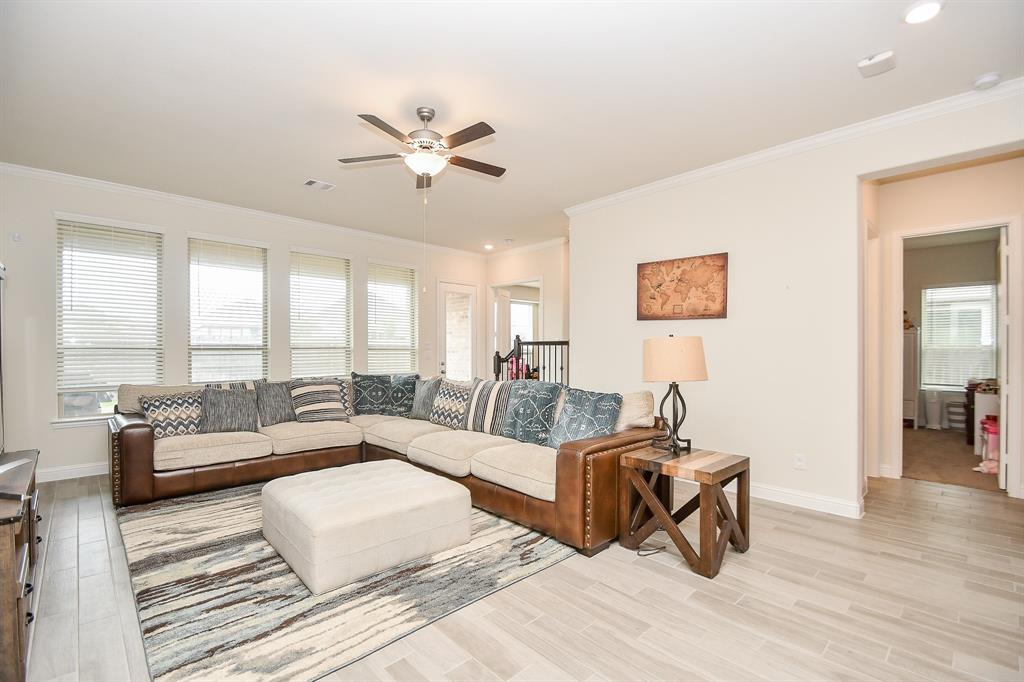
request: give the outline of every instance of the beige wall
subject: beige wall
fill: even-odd
[[[899,476],[897,449],[900,443],[901,411],[900,397],[886,387],[886,378],[901,376],[898,366],[902,350],[902,340],[886,334],[901,317],[909,297],[915,294],[905,292],[898,309],[890,303],[894,287],[903,285],[892,278],[898,260],[904,256],[901,234],[913,231],[938,231],[966,226],[984,226],[1024,216],[1024,157],[885,184],[878,187],[878,223],[880,235],[876,241],[873,268],[877,278],[867,284],[876,288],[880,295],[866,311],[882,337],[877,352],[867,368],[876,374],[865,379],[872,388],[865,401],[878,405],[881,412],[876,428],[866,433],[868,475]],[[1014,112],[1018,120],[1024,119],[1020,112]]]
[[[921,293],[924,288],[998,281],[998,241],[990,241],[915,249],[905,249],[904,254],[904,309],[908,311],[911,320],[918,327],[921,322]]]
[[[862,368],[862,281],[864,277],[860,177],[883,169],[1024,141],[1024,96],[1018,90],[1006,98],[980,99],[970,106],[948,107],[911,121],[901,117],[822,141],[795,146],[795,153],[767,154],[660,183],[652,188],[571,210],[571,334],[573,341],[573,383],[587,389],[623,391],[650,388],[661,394],[665,386],[644,384],[640,378],[641,342],[645,337],[668,334],[704,336],[710,380],[682,386],[690,409],[685,428],[697,445],[751,456],[754,495],[854,516],[861,510]],[[729,251],[729,319],[642,323],[635,317],[636,263],[719,251]],[[806,468],[795,467],[795,455],[804,455]]]
[[[106,461],[105,424],[69,427],[50,424],[56,413],[55,366],[55,316],[56,211],[149,226],[164,231],[165,268],[166,382],[184,384],[186,376],[186,336],[187,237],[196,233],[260,243],[268,247],[270,378],[283,379],[290,377],[288,286],[290,249],[305,248],[346,256],[352,260],[354,291],[354,366],[358,371],[366,368],[366,268],[370,259],[406,264],[423,271],[423,249],[421,244],[264,213],[90,181],[78,181],[53,174],[30,174],[0,165],[0,258],[8,268],[4,348],[7,442],[9,448],[38,448],[42,450],[40,468],[53,474],[79,474]],[[430,248],[424,275],[429,291],[420,297],[420,372],[434,374],[437,370],[436,286],[438,279],[475,285],[479,302],[486,287],[486,262],[483,256],[449,249]],[[485,357],[479,357],[477,372],[483,373],[489,366]],[[477,335],[484,334],[484,316],[478,313]]]

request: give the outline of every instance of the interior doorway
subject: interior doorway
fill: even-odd
[[[494,303],[492,313],[494,321],[492,343],[493,350],[503,355],[512,350],[514,339],[518,336],[521,341],[544,341],[542,309],[542,283],[540,279],[497,285],[492,287]]]
[[[1000,344],[1002,276],[1000,264],[1005,225],[903,238],[902,243],[903,274],[902,477],[995,491],[1006,487],[999,446],[1001,366],[1005,340]]]

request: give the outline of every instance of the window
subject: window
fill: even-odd
[[[927,386],[963,388],[969,378],[988,378],[996,375],[996,285],[973,285],[925,289],[922,292],[921,383]]]
[[[198,383],[267,377],[267,316],[266,249],[199,239],[189,239],[189,337],[188,364],[190,382]]]
[[[418,364],[418,303],[416,271],[410,268],[369,263],[367,290],[368,339],[368,372],[377,374],[416,372]]]
[[[57,233],[57,368],[58,418],[77,418],[112,413],[118,385],[122,383],[161,383],[164,377],[163,301],[162,296],[162,234],[60,220]]]
[[[512,300],[510,304],[510,327],[511,331],[510,348],[514,344],[514,340],[517,334],[521,341],[535,341],[535,320],[537,315],[538,305],[532,302]]]
[[[291,371],[293,377],[329,376],[346,375],[352,370],[351,293],[350,262],[346,259],[292,252],[290,272],[290,325]]]

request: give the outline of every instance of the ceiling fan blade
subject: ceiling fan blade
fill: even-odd
[[[418,175],[416,182],[416,188],[420,189],[431,188],[431,176],[425,175]]]
[[[358,114],[358,117],[390,135],[403,143],[409,143],[410,139],[407,135],[403,133],[374,115],[368,114]]]
[[[453,155],[449,157],[449,162],[453,165],[476,171],[496,177],[500,177],[506,172],[505,168],[500,167],[463,157]]]
[[[495,133],[495,130],[488,124],[484,122],[479,122],[462,130],[442,138],[441,142],[449,149],[462,145]]]
[[[343,158],[338,159],[339,162],[347,164],[352,163],[372,161],[401,158],[401,154],[388,154],[368,156]]]

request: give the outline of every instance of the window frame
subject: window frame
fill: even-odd
[[[114,414],[114,410],[79,416],[66,416],[63,395],[72,393],[111,392],[116,393],[120,384],[88,386],[79,387],[75,390],[61,389],[61,364],[62,345],[61,341],[63,301],[63,282],[61,278],[62,239],[60,234],[62,226],[77,224],[83,227],[105,229],[117,232],[132,232],[156,238],[156,299],[159,304],[155,330],[157,343],[153,349],[156,354],[155,373],[155,384],[166,382],[167,360],[167,345],[166,230],[157,226],[96,216],[59,211],[53,211],[55,230],[53,280],[55,284],[54,301],[55,305],[54,322],[55,415],[50,424],[56,426],[73,426],[78,423],[86,423],[105,420]]]
[[[194,349],[207,350],[251,350],[262,347],[262,360],[263,376],[244,377],[245,380],[260,378],[269,378],[271,370],[270,365],[271,352],[270,305],[271,286],[270,281],[270,262],[271,244],[264,242],[254,241],[207,233],[187,232],[185,250],[186,274],[186,292],[185,311],[186,315],[185,334],[185,370],[187,383],[194,384],[241,380],[224,378],[197,381],[193,377],[192,354]],[[263,330],[261,346],[239,344],[235,345],[196,345],[192,343],[192,286],[192,249],[191,245],[193,241],[207,241],[226,245],[259,249],[263,251],[262,271],[263,275],[262,310],[262,326]]]
[[[293,288],[291,278],[292,257],[296,255],[332,259],[347,262],[346,299],[346,321],[348,333],[348,369],[336,374],[346,376],[355,369],[355,327],[354,323],[355,291],[355,260],[351,255],[298,247],[289,247],[289,273],[288,282],[289,286],[288,305],[289,333],[289,372],[292,377],[298,376],[295,370],[294,352],[295,348],[292,336],[294,328],[292,316],[294,312],[292,301]],[[345,346],[310,346],[306,348],[322,348],[326,349],[345,348]]]
[[[409,373],[418,373],[420,368],[420,336],[421,310],[422,304],[421,289],[423,285],[421,269],[416,266],[405,262],[369,258],[366,262],[366,275],[363,283],[365,295],[363,300],[366,324],[365,345],[365,360],[367,372],[370,372],[371,357],[374,350],[394,350],[394,348],[382,347],[374,347],[371,341],[370,326],[370,296],[371,274],[374,266],[404,269],[412,271],[412,293],[411,344],[410,351],[412,363]],[[399,371],[389,370],[385,373],[406,373]]]
[[[939,289],[951,289],[981,287],[990,287],[992,296],[992,335],[993,341],[991,354],[992,358],[992,376],[997,376],[999,372],[999,330],[1000,326],[999,307],[999,286],[998,282],[990,280],[951,284],[923,285],[920,290],[921,301],[919,335],[919,390],[956,391],[962,390],[966,385],[966,377],[962,384],[945,384],[929,383],[925,381],[925,350],[926,305],[925,300],[926,292]]]

